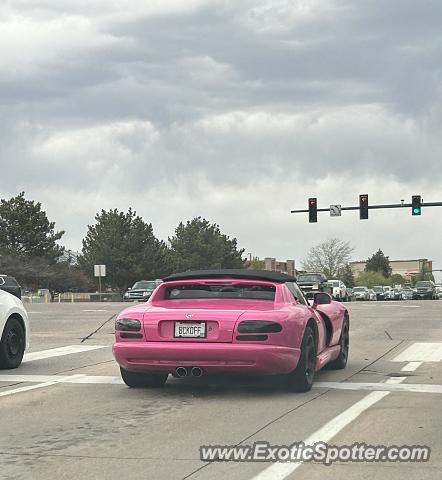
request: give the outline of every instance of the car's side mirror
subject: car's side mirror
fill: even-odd
[[[330,304],[332,300],[330,295],[324,292],[319,292],[314,294],[313,299],[313,307],[317,306],[318,305]]]

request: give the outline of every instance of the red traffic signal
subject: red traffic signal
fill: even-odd
[[[360,219],[368,219],[368,194],[362,194],[360,195],[359,196],[359,201],[360,215]]]
[[[317,221],[317,198],[309,198],[308,202],[309,216],[309,223],[316,223]]]

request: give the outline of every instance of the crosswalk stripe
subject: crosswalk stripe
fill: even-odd
[[[23,360],[23,362],[29,362],[44,359],[72,354],[85,352],[104,348],[108,348],[108,346],[88,345],[71,345],[67,346],[61,347],[40,351],[28,353],[25,353]]]

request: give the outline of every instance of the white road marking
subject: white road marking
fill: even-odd
[[[418,343],[414,343],[402,352],[392,359],[392,361],[399,362],[411,362],[415,361],[426,362],[437,362],[442,360],[442,343],[420,343],[416,342]]]
[[[21,387],[14,389],[1,392],[0,393],[0,397],[9,396],[14,394],[46,387],[55,385],[62,382],[68,377],[59,377],[59,380],[55,381],[46,381],[42,383],[38,383],[35,385],[33,385]],[[78,376],[76,375],[72,375],[70,378]]]
[[[387,391],[374,391],[363,398],[340,414],[335,417],[315,432],[303,442],[307,445],[312,445],[319,442],[328,442],[336,435],[365,411],[370,407],[391,393]],[[253,478],[252,480],[283,480],[290,475],[304,463],[301,462],[293,462],[289,463],[274,463]],[[392,377],[387,380],[385,384],[390,384],[390,387],[396,386],[407,377]],[[322,382],[323,384],[329,382]]]
[[[327,442],[331,439],[366,410],[373,405],[389,394],[389,392],[380,392],[376,391],[371,393],[335,417],[303,441],[307,445],[312,445],[320,441]],[[275,463],[268,467],[260,473],[252,478],[254,480],[283,480],[301,466],[302,462],[294,463]]]
[[[342,390],[358,390],[377,391],[400,392],[429,393],[438,394],[442,394],[442,385],[426,384],[396,384],[388,382],[386,383],[372,383],[334,382],[316,382],[314,387],[321,388],[326,388]],[[405,377],[397,377],[401,379]]]
[[[0,376],[0,382],[20,382],[33,383],[44,382],[65,383],[88,384],[124,384],[120,376],[98,376],[82,374],[70,375],[71,376],[49,375],[30,375],[4,374]]]
[[[44,312],[31,311],[27,311],[28,314],[40,314]]]
[[[423,364],[423,362],[413,361],[412,362],[408,362],[406,365],[401,368],[401,371],[406,372],[413,372]]]
[[[23,360],[23,362],[27,362],[49,358],[61,356],[78,353],[99,349],[108,347],[109,346],[85,345],[71,345],[69,346],[61,347],[47,350],[29,353],[25,353]]]
[[[405,376],[401,377],[392,377],[388,378],[385,382],[385,384],[399,384],[403,382],[407,377]]]
[[[407,377],[393,377],[388,379],[385,383],[355,382],[315,382],[312,388],[322,388],[343,390],[364,391],[401,392],[442,394],[442,385],[426,384],[406,384],[400,383]],[[120,376],[98,376],[82,374],[78,374],[69,376],[51,375],[28,375],[4,374],[0,376],[0,383],[21,382],[32,383],[47,382],[80,384],[100,384],[119,385],[124,384]]]
[[[108,310],[98,309],[90,309],[86,310],[83,310],[83,312],[108,312]]]

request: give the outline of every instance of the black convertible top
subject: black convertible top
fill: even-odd
[[[280,272],[261,270],[237,269],[222,269],[218,270],[204,270],[190,271],[172,274],[163,279],[164,282],[183,280],[222,278],[233,278],[240,279],[261,280],[281,283],[288,282],[296,282],[296,278]]]

